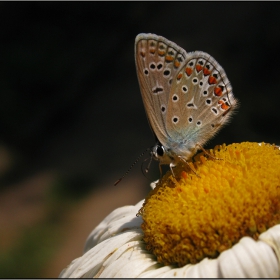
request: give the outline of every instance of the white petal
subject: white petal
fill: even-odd
[[[141,277],[145,277],[150,278],[148,277],[167,278],[219,278],[221,277],[218,269],[218,264],[217,259],[210,260],[210,259],[205,258],[199,263],[194,265],[190,264],[186,265],[185,266],[180,268],[176,268],[171,266],[167,266],[164,268],[169,268],[164,270],[163,268],[157,269],[158,273],[152,272],[154,273],[148,272],[144,273],[146,274],[141,275]]]
[[[153,266],[157,263],[154,256],[141,249],[146,247],[143,241],[136,243],[128,249],[127,249],[121,254],[114,256],[110,258],[103,264],[104,268],[103,272],[101,273],[99,277],[104,278],[102,277],[109,278],[128,278],[126,277],[133,278],[137,277],[147,269]]]
[[[280,225],[275,226],[260,235],[259,241],[255,241],[251,238],[247,237],[242,238],[239,242],[230,249],[225,251],[216,259],[210,259],[206,258],[196,265],[187,265],[181,268],[177,268],[174,266],[167,266],[157,263],[156,258],[145,249],[145,245],[142,240],[143,233],[140,226],[143,218],[135,216],[145,200],[141,200],[137,205],[118,208],[109,215],[93,230],[88,239],[86,245],[86,253],[81,257],[76,259],[65,269],[61,272],[60,277],[128,277],[132,278],[139,277],[143,278],[150,277],[160,277],[179,278],[188,277],[193,278],[228,277],[232,278],[243,277],[280,277],[279,267],[280,245]]]
[[[143,234],[141,230],[134,230],[122,233],[103,241],[88,251],[81,257],[77,259],[73,262],[63,271],[61,273],[59,277],[65,278],[70,277],[78,278],[85,277],[91,277],[102,272],[105,261],[114,255],[119,249],[122,253],[124,249],[129,250],[130,246],[129,242],[134,241],[141,241]],[[122,247],[124,244],[125,248]]]
[[[279,266],[280,266],[280,229],[280,225],[277,225],[269,229],[263,233],[259,236],[259,239],[269,245],[274,251],[277,257]]]
[[[125,228],[129,228],[140,227],[142,223],[142,217],[136,217],[136,215],[143,204],[144,200],[142,200],[134,206],[126,206],[118,208],[113,211],[91,232],[86,241],[84,252],[86,252],[100,242],[105,239],[120,232]],[[115,221],[118,224],[117,229],[114,225]]]
[[[279,267],[277,258],[272,248],[264,242],[260,240],[255,242],[252,238],[244,237],[234,246],[229,250],[224,251],[218,258],[219,262],[219,267],[222,273],[221,277],[231,277],[236,278],[240,277],[261,278],[266,277],[272,278],[279,277],[280,275]],[[272,231],[280,238],[279,231],[279,225],[270,229]]]
[[[173,270],[175,266],[165,266],[158,264],[152,271],[152,269],[143,273],[139,275],[139,278],[159,278],[163,277],[164,273],[169,271]]]

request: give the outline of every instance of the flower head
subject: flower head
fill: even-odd
[[[84,255],[74,261],[65,269],[61,272],[60,277],[214,277],[279,277],[280,245],[280,214],[280,150],[273,145],[252,143],[242,143],[218,147],[208,152],[212,156],[207,159],[202,155],[197,155],[191,169],[179,164],[174,170],[175,179],[170,171],[158,182],[145,201],[140,201],[136,206],[126,206],[115,210],[101,222],[90,235],[87,241]]]
[[[262,232],[280,222],[280,151],[275,146],[248,142],[247,143],[235,144],[215,148],[211,153],[220,160],[210,158],[206,160],[200,153],[196,158],[194,164],[198,173],[194,175],[191,170],[186,172],[185,166],[181,165],[174,168],[175,179],[170,171],[163,177],[149,196],[140,212],[144,221],[142,228],[144,232],[144,240],[147,244],[147,248],[157,256],[157,260],[165,265],[172,264],[183,266],[189,263],[197,263],[206,257],[215,258],[222,252],[230,248],[245,236],[249,236],[256,240]]]

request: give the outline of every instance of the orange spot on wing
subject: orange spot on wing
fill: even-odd
[[[220,100],[219,99],[218,104],[221,104],[221,108],[224,110],[230,109],[228,108],[231,107],[224,102],[225,101]]]
[[[183,74],[181,73],[179,73],[177,77],[177,80],[180,80],[182,78]]]
[[[186,73],[189,77],[191,75],[193,70],[191,68],[187,67],[185,70]]]
[[[211,72],[210,73],[209,69],[205,68],[203,68],[203,72],[205,76],[209,75]]]
[[[221,96],[222,94],[222,89],[219,87],[215,87],[214,92],[215,95],[217,96]]]
[[[142,57],[145,57],[145,52],[141,51],[140,54]]]
[[[218,82],[217,81],[215,77],[211,76],[210,76],[208,80],[209,85],[210,84],[214,84]]]
[[[155,49],[153,47],[151,50],[150,48],[150,53],[153,54],[155,53]]]
[[[201,71],[203,67],[201,65],[197,64],[196,67],[197,72],[200,72]]]
[[[221,104],[221,108],[224,110],[225,110],[229,109],[229,105],[226,104],[223,100],[219,100],[218,103],[219,104]]]
[[[159,50],[158,49],[158,54],[161,56],[165,55],[165,51]]]
[[[221,108],[224,110],[226,110],[230,107],[225,103],[224,102],[221,106]]]
[[[231,107],[229,107],[228,110],[225,111],[222,115],[223,117],[230,112]]]
[[[174,57],[167,55],[165,58],[167,62],[170,62],[174,60]]]
[[[180,65],[180,62],[176,60],[174,63],[174,65],[177,69]]]

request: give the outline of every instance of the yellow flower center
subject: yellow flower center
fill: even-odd
[[[196,174],[186,165],[177,165],[173,170],[175,179],[169,170],[146,199],[139,213],[143,218],[142,228],[144,232],[144,240],[147,245],[147,249],[153,252],[159,262],[166,265],[173,264],[180,266],[190,263],[196,263],[206,257],[215,258],[223,251],[230,248],[244,236],[250,236],[256,240],[260,233],[273,226],[280,223],[280,151],[275,145],[245,142],[237,144],[218,146],[207,152],[218,159],[202,157],[202,153],[197,155],[194,162],[189,164],[196,170]]]

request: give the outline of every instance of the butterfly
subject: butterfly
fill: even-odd
[[[208,54],[201,51],[187,52],[176,44],[161,36],[153,34],[142,34],[137,35],[135,42],[135,55],[136,69],[143,101],[149,123],[155,135],[156,143],[152,150],[152,154],[153,158],[159,161],[160,165],[169,164],[171,169],[181,161],[187,162],[198,150],[220,130],[222,126],[228,122],[238,104],[232,92],[232,88],[224,70],[214,58]]]

